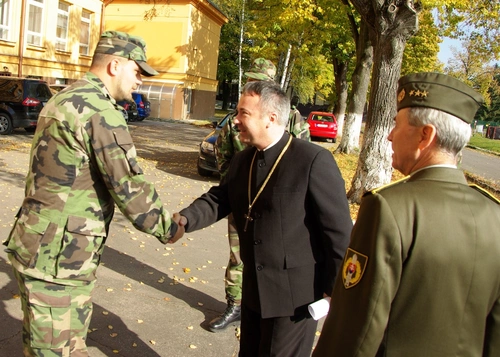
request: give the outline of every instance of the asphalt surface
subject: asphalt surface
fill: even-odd
[[[139,232],[117,211],[115,215],[98,274],[97,285],[93,296],[94,310],[88,337],[89,352],[92,357],[111,356],[166,357],[201,356],[205,357],[236,356],[238,352],[238,329],[231,327],[220,333],[212,333],[207,330],[207,323],[225,309],[224,275],[229,253],[225,220],[199,231],[185,235],[183,239],[174,245],[163,245],[153,237]],[[194,199],[218,182],[218,177],[202,178],[197,174],[196,165],[199,142],[212,129],[176,122],[146,121],[129,125],[146,178],[154,183],[166,208],[173,213],[185,207]],[[28,153],[32,136],[21,129],[8,136],[0,136],[0,234],[3,240],[8,236],[16,213],[24,196],[24,180],[29,161]],[[22,356],[21,330],[21,313],[17,287],[4,251],[0,246],[0,357]],[[464,167],[469,160],[464,154]],[[334,144],[320,143],[326,147]],[[323,325],[321,319],[317,330]]]
[[[500,156],[496,155],[490,154],[469,148],[463,149],[463,155],[462,162],[460,167],[466,172],[470,172],[483,178],[496,183],[500,183]]]

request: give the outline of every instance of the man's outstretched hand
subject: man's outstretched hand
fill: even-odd
[[[184,235],[185,231],[185,226],[187,223],[187,218],[183,216],[182,216],[178,213],[174,213],[172,217],[172,219],[176,224],[177,222],[178,228],[176,233],[168,242],[168,244],[172,244],[178,241]]]

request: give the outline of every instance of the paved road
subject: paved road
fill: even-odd
[[[475,150],[467,148],[463,152],[463,157],[461,167],[463,170],[474,174],[491,181],[496,181],[494,182],[500,183],[500,156],[488,154]]]

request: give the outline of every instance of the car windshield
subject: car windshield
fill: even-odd
[[[333,122],[333,117],[329,116],[317,115],[313,115],[312,121],[313,120],[327,122]]]

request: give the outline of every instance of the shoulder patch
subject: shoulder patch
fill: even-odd
[[[365,193],[364,195],[376,194],[383,190],[407,181],[410,177],[411,176],[407,176],[403,178],[389,183],[385,185],[378,187],[372,190]]]
[[[344,288],[348,289],[353,287],[359,283],[364,273],[365,269],[367,265],[368,257],[350,248],[348,248],[344,258],[344,261],[342,271],[342,276]]]
[[[475,184],[469,184],[469,186],[479,192],[485,196],[498,204],[500,204],[500,200],[498,199],[489,192],[481,187]]]

